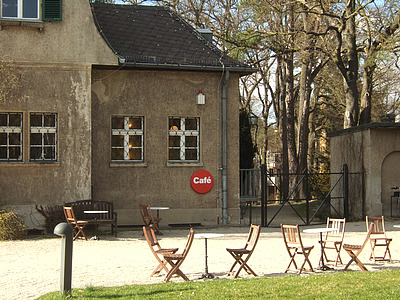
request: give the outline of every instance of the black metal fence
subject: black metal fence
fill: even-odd
[[[326,217],[348,218],[348,170],[347,165],[344,165],[342,171],[338,173],[312,173],[307,170],[298,174],[290,174],[274,173],[268,172],[265,165],[262,165],[260,169],[240,169],[240,190],[241,212],[248,211],[250,216],[250,221],[255,209],[260,216],[262,227],[269,226],[274,222],[281,223],[290,221],[294,219],[308,225],[314,222],[325,222]]]

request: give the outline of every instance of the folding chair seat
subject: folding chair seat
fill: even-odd
[[[374,228],[370,236],[370,240],[371,250],[370,259],[374,258],[374,262],[379,261],[388,261],[392,262],[391,255],[389,247],[392,240],[392,238],[388,238],[386,235],[384,220],[384,216],[378,217],[368,217],[367,215],[366,220],[367,230],[370,223],[374,223]],[[384,253],[380,256],[377,256],[376,252],[377,252]],[[379,247],[384,249],[382,251],[375,249]]]
[[[81,220],[77,220],[74,211],[72,207],[69,207],[63,206],[63,208],[67,223],[72,227],[75,235],[74,236],[73,241],[81,235],[86,240],[88,239],[87,238],[84,232],[84,228],[88,225],[88,221]]]
[[[358,257],[361,253],[365,247],[367,243],[374,228],[374,224],[372,223],[371,223],[365,239],[362,245],[343,244],[343,249],[349,254],[351,258],[350,260],[345,267],[343,271],[346,271],[353,261],[354,262],[359,266],[359,268],[363,271],[368,271],[364,264],[360,261]]]
[[[326,233],[322,243],[323,254],[326,262],[329,263],[334,263],[336,267],[338,263],[343,264],[340,254],[343,242],[345,230],[345,219],[334,219],[327,217],[327,228],[332,228],[336,230]],[[328,252],[333,253],[334,257],[330,259],[327,254]]]
[[[185,274],[180,270],[180,267],[184,261],[191,247],[194,237],[194,231],[191,227],[190,231],[186,246],[185,247],[184,251],[180,254],[173,253],[169,253],[163,254],[164,259],[168,262],[171,267],[171,268],[165,278],[165,281],[168,282],[174,274],[178,274],[181,277],[186,281],[190,281],[189,280]]]
[[[303,270],[308,270],[304,267],[307,261],[310,268],[309,270],[313,272],[314,271],[311,263],[309,259],[309,256],[314,246],[305,246],[302,241],[298,225],[293,226],[293,225],[281,225],[281,229],[285,245],[288,253],[290,257],[290,262],[285,272],[286,274],[290,270],[290,266],[293,264],[295,269],[298,270],[298,274],[301,274]],[[298,267],[295,259],[297,254],[304,256],[304,260],[301,266]]]
[[[159,224],[162,219],[160,218],[154,218],[151,211],[150,206],[151,205],[144,205],[140,204],[139,206],[141,215],[145,226],[147,227],[151,225],[153,225],[155,232],[161,235],[163,235],[162,234],[159,228]]]
[[[151,278],[154,274],[158,274],[163,269],[168,273],[169,271],[166,265],[168,263],[167,262],[163,257],[164,254],[172,253],[176,253],[178,250],[178,248],[162,248],[159,243],[157,239],[152,225],[151,225],[147,227],[143,225],[143,232],[147,242],[152,252],[159,264],[158,265],[151,274],[150,276]]]
[[[259,238],[261,226],[251,224],[250,229],[246,243],[244,248],[240,248],[236,249],[232,248],[225,248],[232,256],[235,260],[230,270],[228,275],[233,275],[233,271],[236,265],[240,266],[235,275],[234,278],[238,277],[241,270],[244,269],[247,273],[256,276],[258,275],[252,270],[248,264],[248,262],[255,248]]]

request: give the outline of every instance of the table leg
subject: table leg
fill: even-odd
[[[321,265],[320,269],[324,271],[328,270],[332,270],[334,268],[328,267],[330,266],[325,265],[324,261],[323,248],[322,232],[320,232],[320,238],[321,254]]]
[[[214,275],[209,273],[208,270],[208,260],[207,243],[207,238],[205,238],[205,272],[200,278],[200,279],[209,278],[209,279],[214,278]]]
[[[97,218],[95,215],[95,235],[90,239],[95,240],[99,240],[99,237],[97,235],[98,227]]]

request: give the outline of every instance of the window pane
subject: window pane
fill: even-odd
[[[31,133],[30,138],[30,144],[33,145],[42,145],[42,134],[38,133]]]
[[[178,149],[170,149],[169,152],[169,160],[180,160],[180,150]]]
[[[7,126],[7,118],[8,114],[0,114],[0,126]]]
[[[112,150],[111,157],[112,155],[111,159],[114,160],[123,160],[124,158],[124,151],[123,149],[113,148]]]
[[[7,159],[7,147],[0,147],[0,159]]]
[[[9,126],[14,126],[19,127],[21,126],[22,114],[9,114]]]
[[[172,147],[179,147],[180,145],[180,137],[178,136],[170,136],[169,139],[169,146]]]
[[[186,118],[185,121],[185,129],[188,130],[197,130],[197,120],[194,118]]]
[[[30,117],[30,126],[33,127],[42,127],[42,115],[31,114]]]
[[[112,147],[123,147],[124,145],[124,136],[122,135],[113,135],[112,138]]]
[[[112,129],[124,129],[124,117],[112,117]]]
[[[56,127],[56,120],[55,115],[45,115],[44,118],[44,127]]]
[[[44,145],[55,145],[55,134],[53,133],[44,133]]]
[[[141,149],[139,148],[134,148],[129,150],[129,159],[132,160],[139,160],[143,159],[141,157]]]
[[[2,17],[10,17],[17,18],[18,16],[18,11],[17,4],[18,0],[3,0],[2,3]]]
[[[132,147],[141,147],[141,136],[137,135],[131,135],[129,138],[129,146]]]
[[[20,134],[18,133],[10,133],[9,136],[9,144],[12,145],[20,145],[21,143],[20,138]]]
[[[38,1],[36,0],[23,0],[23,18],[38,18]]]
[[[45,147],[44,150],[44,158],[47,159],[54,159],[55,157],[55,148],[53,147]]]
[[[186,136],[185,139],[185,146],[188,147],[196,147],[197,145],[197,136]]]
[[[30,150],[30,156],[31,160],[36,160],[41,159],[42,149],[41,147],[31,147]]]
[[[129,118],[129,128],[132,129],[142,129],[142,125],[141,118]]]
[[[0,145],[7,145],[7,133],[0,133]]]
[[[180,119],[178,118],[170,118],[169,121],[169,129],[172,130],[178,130],[182,129],[180,127]]]
[[[20,155],[21,157],[21,152],[19,151],[21,151],[20,147],[10,147],[9,150],[9,159],[15,159],[17,160],[21,158]]]
[[[186,149],[185,156],[185,160],[197,160],[197,150],[195,149]]]

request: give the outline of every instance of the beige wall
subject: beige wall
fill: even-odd
[[[384,127],[375,126],[362,130],[356,130],[344,133],[331,138],[331,172],[340,172],[343,164],[347,164],[349,168],[349,211],[351,219],[363,219],[366,215],[371,216],[391,216],[390,205],[390,195],[394,193],[390,188],[394,186],[400,186],[400,174],[398,170],[400,167],[400,163],[396,158],[400,149],[400,128]],[[342,207],[341,203],[336,203],[340,210]]]
[[[93,155],[93,166],[92,179],[94,190],[93,195],[95,199],[113,201],[118,211],[120,224],[132,225],[142,223],[138,210],[138,204],[149,204],[153,206],[169,206],[171,210],[162,212],[163,224],[193,222],[205,224],[216,224],[221,221],[221,209],[222,205],[221,190],[221,73],[155,71],[133,70],[116,72],[101,70],[94,70],[92,87]],[[137,166],[110,164],[110,138],[111,129],[110,121],[112,115],[145,116],[145,163]],[[167,164],[168,152],[168,120],[169,116],[188,117],[200,117],[200,164],[173,165]],[[238,76],[232,74],[228,89],[228,202],[230,222],[239,223],[238,158]],[[191,174],[200,169],[204,169],[210,172],[214,178],[214,187],[208,194],[199,194],[193,191],[190,185]],[[206,95],[206,105],[197,105],[195,101],[199,89]]]

